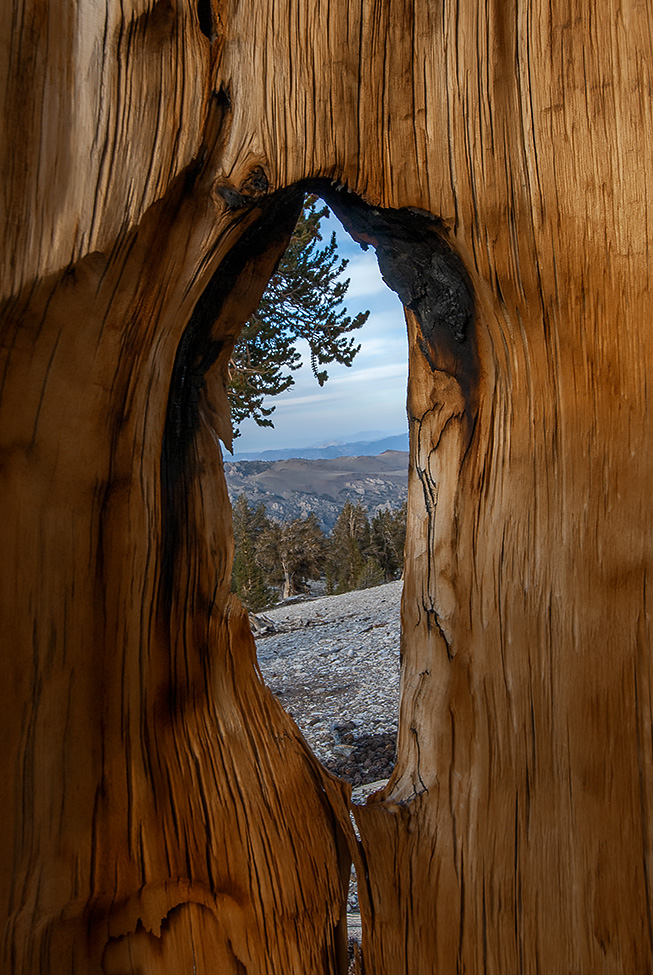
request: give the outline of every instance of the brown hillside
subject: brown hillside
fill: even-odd
[[[243,492],[252,504],[264,504],[268,515],[279,520],[286,520],[304,516],[314,511],[324,530],[328,532],[333,526],[342,507],[347,500],[364,504],[371,516],[383,507],[399,507],[407,498],[408,454],[400,451],[385,451],[382,455],[321,460],[243,461],[225,464],[225,474],[230,497],[232,502]]]

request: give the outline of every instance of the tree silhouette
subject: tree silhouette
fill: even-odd
[[[235,437],[239,435],[238,424],[249,416],[260,426],[274,426],[269,418],[276,407],[263,405],[264,398],[277,396],[295,384],[292,373],[301,367],[301,355],[298,349],[298,340],[305,339],[309,347],[312,372],[321,387],[329,377],[324,366],[334,362],[350,366],[360,347],[348,333],[360,328],[368,318],[369,310],[349,318],[343,303],[350,281],[341,277],[349,261],[337,257],[335,232],[326,247],[321,247],[320,221],[330,213],[327,207],[317,208],[318,197],[308,196],[289,245],[270,280],[257,309],[245,326],[235,346],[230,364],[230,383],[228,389]]]

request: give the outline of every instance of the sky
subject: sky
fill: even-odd
[[[326,442],[366,439],[401,433],[406,430],[407,339],[403,308],[396,294],[386,287],[381,277],[373,249],[364,252],[344,230],[335,216],[331,215],[321,223],[323,239],[328,243],[332,230],[336,232],[339,256],[350,260],[345,275],[351,281],[345,302],[350,317],[369,308],[371,314],[364,326],[350,335],[362,346],[351,367],[334,364],[326,367],[329,377],[324,387],[319,387],[312,374],[306,344],[300,343],[303,365],[294,375],[295,383],[287,392],[266,400],[265,406],[275,405],[275,412],[270,416],[275,428],[260,428],[250,419],[240,425],[241,436],[234,441],[234,452],[239,453],[320,445]]]

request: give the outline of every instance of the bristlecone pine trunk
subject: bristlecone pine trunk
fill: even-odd
[[[653,373],[648,204],[652,183],[651,3],[640,0],[15,0],[1,5],[3,311],[1,384],[3,677],[1,684],[0,902],[2,975],[322,975],[347,971],[345,900],[350,855],[359,869],[364,975],[642,975],[653,970],[651,895],[653,804],[650,646],[653,457],[647,383]],[[323,771],[292,722],[261,682],[246,614],[229,592],[232,534],[220,443],[231,439],[224,380],[234,338],[255,306],[287,242],[307,188],[325,197],[355,237],[376,247],[381,269],[408,309],[411,454],[403,620],[402,699],[396,770],[386,790],[357,812],[360,845],[350,825],[347,788]]]

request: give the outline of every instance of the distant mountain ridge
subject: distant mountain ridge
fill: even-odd
[[[288,459],[332,459],[343,457],[377,456],[386,451],[397,451],[404,452],[408,450],[408,432],[375,440],[366,440],[342,443],[338,442],[327,443],[320,446],[271,450],[252,452],[234,453],[233,458],[226,460],[233,463],[244,461],[272,461]]]
[[[245,494],[250,504],[265,506],[268,516],[280,521],[291,520],[314,512],[324,531],[330,532],[345,502],[360,502],[366,507],[371,517],[384,507],[398,508],[407,498],[408,452],[387,450],[379,455],[350,456],[331,458],[285,458],[278,460],[243,460],[224,464],[229,496],[233,504],[240,494]]]

